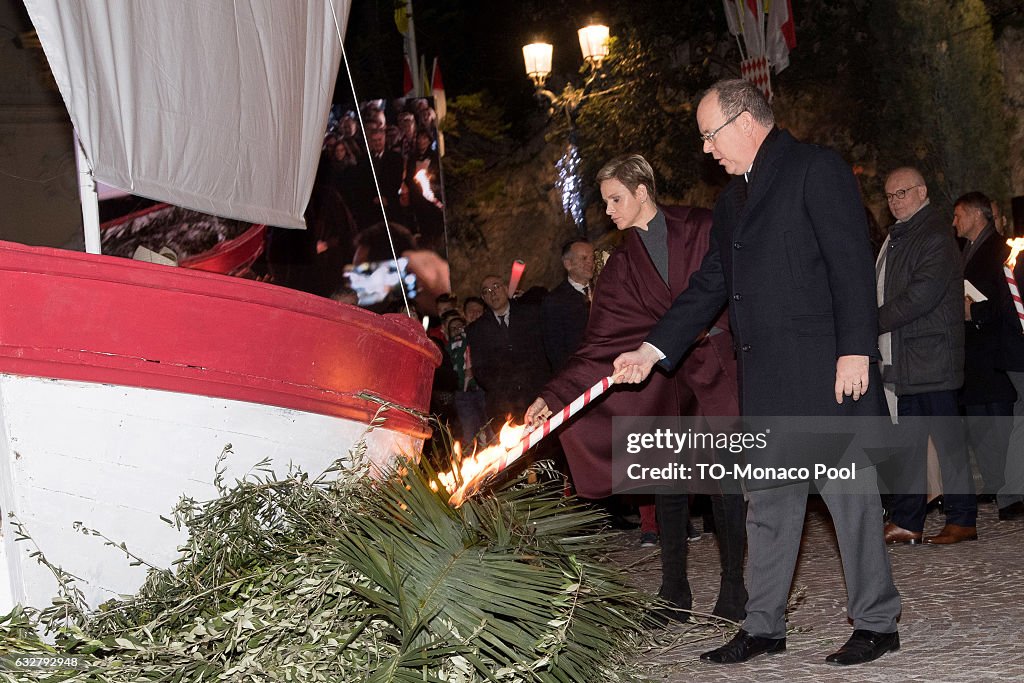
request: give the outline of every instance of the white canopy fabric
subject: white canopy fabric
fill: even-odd
[[[303,213],[311,193],[340,58],[340,47],[330,0],[87,0],[24,0],[97,181],[140,195],[219,216],[284,227],[304,228]],[[352,0],[333,0],[343,34]]]

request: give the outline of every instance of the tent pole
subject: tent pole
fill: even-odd
[[[76,131],[74,141],[79,181],[79,190],[83,221],[83,225],[86,253],[101,254],[101,244],[98,199],[95,180],[93,176],[91,167],[84,153],[83,147]]]

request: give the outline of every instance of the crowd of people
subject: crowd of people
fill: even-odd
[[[280,285],[330,297],[346,286],[344,275],[347,266],[359,262],[355,247],[362,234],[382,222],[386,212],[388,224],[401,226],[418,250],[446,253],[443,189],[440,162],[440,142],[436,114],[427,98],[410,98],[391,101],[375,100],[363,104],[358,111],[333,111],[325,136],[321,157],[306,215],[308,231],[270,228],[266,257],[269,279]]]

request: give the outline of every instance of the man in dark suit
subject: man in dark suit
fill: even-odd
[[[542,304],[544,347],[552,371],[556,373],[564,367],[567,361],[580,345],[587,325],[592,297],[590,289],[595,267],[593,246],[586,240],[578,238],[566,243],[562,249],[562,262],[567,272],[567,278],[544,298]]]
[[[878,416],[883,412],[882,386],[872,358],[877,356],[877,314],[872,256],[858,186],[848,166],[832,151],[799,142],[775,127],[771,107],[757,88],[744,80],[727,80],[715,83],[698,104],[697,120],[706,153],[710,153],[734,178],[715,204],[710,249],[690,283],[639,348],[616,359],[615,370],[628,382],[644,381],[657,362],[666,370],[676,365],[723,304],[729,303],[730,324],[738,353],[738,374],[742,414],[753,416]],[[729,643],[700,657],[714,663],[734,663],[785,650],[785,609],[799,551],[808,490],[806,482],[770,489],[750,488],[747,517],[749,597],[743,627]],[[847,612],[856,629],[847,643],[825,661],[839,665],[860,664],[899,648],[896,620],[902,609],[879,528],[883,509],[877,491],[838,494],[826,486],[820,490],[835,523],[848,593]],[[874,475],[871,469],[857,472],[860,482]]]
[[[995,502],[995,496],[1004,485],[1004,473],[1016,391],[1005,371],[996,367],[1001,344],[1003,301],[1009,294],[1002,266],[1009,255],[1009,247],[995,228],[990,198],[980,192],[970,192],[957,199],[954,206],[954,226],[959,237],[965,240],[963,251],[964,280],[970,282],[986,299],[982,301],[975,301],[965,294],[965,376],[960,399],[967,417],[967,436],[983,480],[983,488],[978,497],[979,502]]]
[[[540,305],[510,300],[506,284],[497,276],[491,275],[484,278],[481,285],[481,295],[489,310],[467,328],[467,339],[470,350],[473,374],[478,383],[486,391],[486,410],[496,434],[509,415],[519,418],[550,377],[550,369],[544,351],[541,327]]]
[[[369,144],[368,155],[360,159],[352,174],[354,202],[350,208],[361,230],[381,220],[381,198],[390,221],[405,222],[407,218],[399,205],[399,194],[404,174],[404,162],[400,154],[386,148],[386,130],[380,126],[367,129],[367,137]],[[377,194],[377,186],[372,178],[375,171],[380,191],[380,198]]]

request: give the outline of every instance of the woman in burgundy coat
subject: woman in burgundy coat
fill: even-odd
[[[653,171],[643,156],[629,155],[611,161],[597,174],[608,215],[625,234],[622,244],[610,255],[596,285],[588,326],[582,343],[564,369],[548,383],[526,413],[525,422],[538,424],[612,371],[613,360],[622,352],[635,349],[687,285],[691,274],[698,269],[709,243],[711,212],[703,208],[657,206]],[[655,373],[642,385],[618,385],[565,426],[559,435],[580,497],[598,499],[627,491],[630,485],[620,468],[612,468],[612,418],[618,416],[674,416],[678,415],[735,416],[739,414],[734,352],[727,317],[723,312],[674,373]],[[713,495],[712,502],[722,564],[722,584],[714,614],[737,620],[743,619],[746,594],[743,584],[743,559],[745,544],[743,497],[736,495]],[[692,598],[686,574],[688,503],[686,493],[656,496],[662,539],[662,584],[659,595],[678,608],[691,610]],[[672,617],[685,621],[687,613],[673,613]]]

